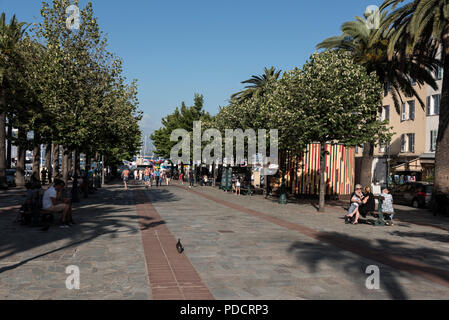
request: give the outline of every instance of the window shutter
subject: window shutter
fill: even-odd
[[[440,105],[441,94],[440,96],[439,94],[434,96],[434,113],[432,114],[436,115],[439,115]]]
[[[429,96],[428,95],[427,100],[426,115],[429,116],[430,116],[431,110],[430,111],[431,107],[431,97]]]
[[[402,134],[401,137],[401,152],[405,152],[405,134]]]
[[[414,148],[415,150],[415,134],[409,134],[409,139],[408,144],[409,142],[408,151],[412,153],[416,152],[415,151]]]
[[[390,106],[386,106],[385,109],[385,120],[389,121],[390,119]]]
[[[401,121],[405,121],[406,117],[406,104],[404,103],[402,103],[401,112]]]
[[[415,101],[410,101],[409,104],[409,119],[411,120],[415,120]]]

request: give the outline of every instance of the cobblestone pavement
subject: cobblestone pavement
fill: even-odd
[[[132,193],[123,191],[115,186],[111,186],[74,205],[74,218],[77,224],[69,229],[61,229],[54,225],[46,233],[37,228],[23,226],[13,223],[17,212],[0,210],[0,299],[151,299],[151,292],[149,287],[136,209]],[[65,272],[68,265],[77,265],[80,270],[80,290],[68,290],[65,283],[68,276]],[[10,199],[8,204],[0,198],[0,209],[19,202],[17,199]]]
[[[448,219],[441,217],[434,218],[427,211],[401,207],[394,227],[375,227],[367,225],[345,225],[342,219],[344,211],[337,207],[328,207],[326,213],[318,213],[311,204],[293,204],[281,205],[260,196],[237,196],[209,187],[186,188],[175,184],[171,186],[155,188],[146,191],[139,185],[126,192],[116,185],[109,185],[73,207],[77,225],[69,229],[52,228],[46,232],[14,224],[15,210],[23,196],[9,194],[0,198],[0,299],[262,299],[449,299],[449,275],[446,271],[449,259]],[[70,265],[77,265],[80,269],[80,290],[67,290],[65,268]],[[380,268],[380,290],[368,290],[364,284],[369,275],[365,271],[371,264]],[[174,245],[179,237],[186,249],[182,255],[177,254]]]

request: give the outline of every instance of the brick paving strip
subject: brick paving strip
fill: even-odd
[[[366,258],[377,261],[381,263],[392,267],[421,277],[444,286],[449,287],[449,272],[439,268],[435,268],[426,264],[413,259],[396,255],[377,249],[369,248],[359,245],[355,242],[340,236],[318,231],[298,224],[293,223],[253,210],[231,202],[190,189],[175,185],[177,187],[183,189],[207,199],[228,207],[264,220],[285,228],[291,230],[297,231],[304,235],[319,241],[327,243]]]
[[[203,282],[188,258],[185,254],[179,254],[176,248],[177,241],[171,233],[143,190],[135,190],[134,194],[141,233],[144,252],[145,254],[148,275],[153,299],[158,300],[214,300],[213,296]]]

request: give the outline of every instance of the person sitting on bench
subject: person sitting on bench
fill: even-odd
[[[61,224],[60,228],[67,228],[74,223],[72,219],[72,211],[71,204],[70,200],[57,200],[57,193],[62,191],[65,185],[64,181],[57,179],[55,179],[54,185],[45,191],[43,197],[43,202],[42,206],[45,211],[57,213],[62,212]]]

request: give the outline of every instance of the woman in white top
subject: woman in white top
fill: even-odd
[[[236,181],[236,185],[235,183],[236,189],[236,195],[240,195],[240,189],[241,185],[239,177]]]

